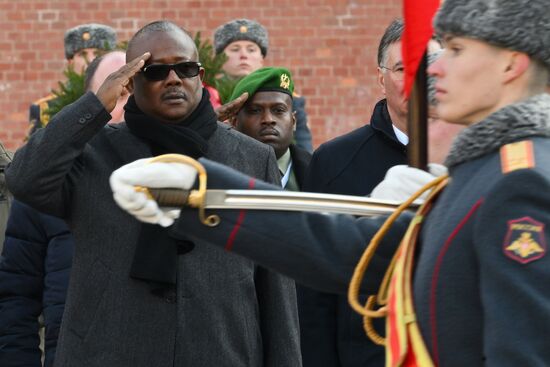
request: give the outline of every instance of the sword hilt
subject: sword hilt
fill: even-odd
[[[217,226],[220,222],[219,216],[215,215],[206,216],[205,209],[205,205],[207,181],[207,176],[205,168],[196,160],[187,156],[179,154],[164,154],[150,159],[148,163],[162,162],[167,163],[180,163],[189,165],[196,169],[199,181],[199,186],[198,190],[187,190],[172,188],[157,188],[135,187],[135,190],[143,192],[158,203],[159,206],[176,207],[190,206],[199,210],[199,217],[202,223],[211,227]]]
[[[188,200],[190,195],[190,191],[186,190],[169,188],[157,189],[159,188],[149,188],[148,191],[152,198],[156,201],[159,206],[164,207],[176,207],[180,208],[188,204]]]

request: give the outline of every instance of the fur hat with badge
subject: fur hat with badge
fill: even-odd
[[[84,49],[91,48],[103,50],[107,51],[112,50],[116,47],[116,33],[114,29],[105,25],[93,23],[76,26],[66,31],[64,38],[65,54],[67,60],[72,59],[77,52]]]
[[[222,53],[229,44],[236,41],[242,41],[242,40],[254,42],[259,46],[262,54],[265,58],[268,48],[268,34],[266,29],[259,23],[255,21],[246,19],[236,19],[222,25],[215,30],[214,37],[214,47],[217,55],[218,54]]]
[[[444,0],[434,22],[437,33],[442,34],[448,34],[481,40],[495,46],[525,53],[550,68],[550,5],[548,0]]]

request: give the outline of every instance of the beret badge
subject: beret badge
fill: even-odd
[[[280,78],[280,87],[288,90],[290,86],[290,79],[288,75],[286,74],[282,74]]]

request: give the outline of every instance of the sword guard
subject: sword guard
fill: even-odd
[[[200,221],[205,225],[211,227],[217,226],[220,222],[220,217],[214,214],[207,216],[205,212],[205,205],[207,182],[207,176],[206,169],[196,160],[187,156],[179,154],[164,154],[150,159],[148,163],[160,162],[169,163],[180,163],[189,165],[196,169],[198,174],[199,184],[198,190],[186,190],[171,188],[151,188],[136,186],[136,191],[144,192],[147,196],[156,201],[160,206],[171,206],[180,207],[184,205],[198,209]]]

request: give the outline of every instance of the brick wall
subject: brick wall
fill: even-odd
[[[307,97],[307,110],[315,147],[329,139],[347,132],[367,122],[375,102],[382,97],[376,83],[376,52],[378,42],[387,24],[401,13],[401,0],[160,0],[156,1],[134,0],[0,0],[0,105],[0,140],[11,150],[21,145],[27,126],[28,107],[31,102],[47,94],[63,76],[62,71],[64,67],[63,36],[65,30],[78,24],[94,22],[108,24],[116,29],[120,40],[126,40],[140,27],[153,20],[166,19],[174,21],[194,33],[200,30],[204,37],[212,38],[212,31],[219,25],[234,18],[243,17],[257,20],[269,29],[270,45],[266,65],[288,66],[293,73],[298,93]]]

